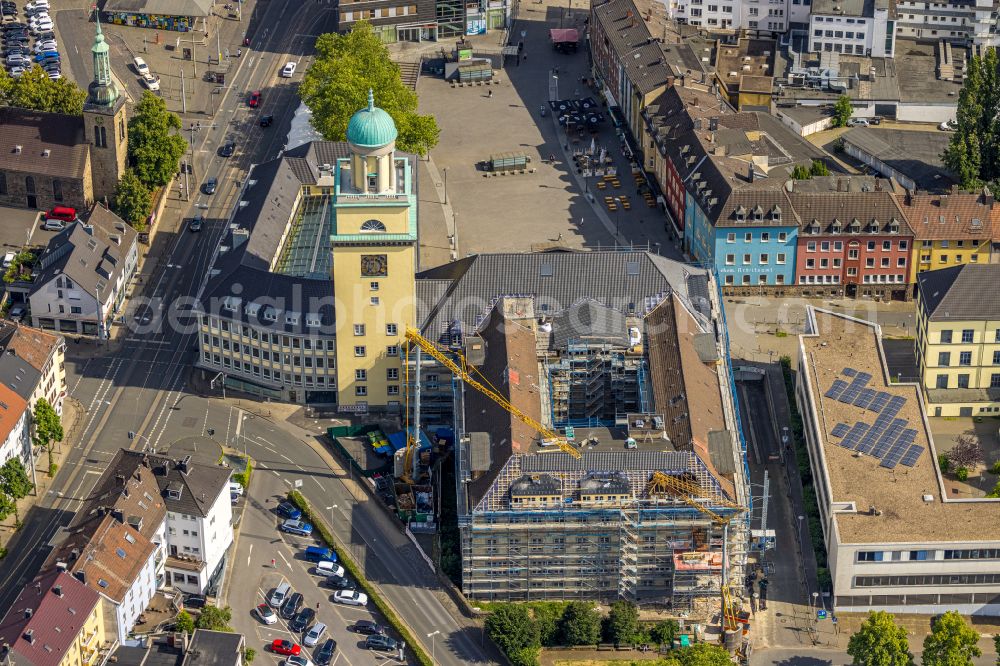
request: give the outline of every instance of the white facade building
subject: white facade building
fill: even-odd
[[[735,30],[739,29],[778,34],[785,32],[796,23],[804,26],[808,21],[811,0],[668,0],[665,4],[669,16],[682,23],[698,26],[710,30]]]
[[[997,615],[1000,605],[1000,500],[977,497],[949,498],[941,476],[921,394],[917,384],[891,383],[882,351],[880,329],[869,322],[810,308],[807,314],[807,334],[800,336],[796,395],[814,479],[822,527],[834,589],[833,610],[847,612],[883,611],[928,614],[956,610],[964,615]]]
[[[30,425],[30,417],[27,402],[6,386],[0,385],[0,466],[15,457],[20,459],[30,477],[33,472],[33,464],[31,454]]]
[[[875,57],[893,57],[895,50],[895,22],[892,8],[888,0],[814,0],[809,21],[809,52],[828,52]]]

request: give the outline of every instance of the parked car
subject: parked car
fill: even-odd
[[[349,579],[343,576],[336,576],[330,575],[321,583],[336,590],[352,590],[356,589],[355,584]]]
[[[271,608],[266,604],[261,603],[255,607],[255,613],[262,622],[268,625],[276,624],[278,620],[277,616]]]
[[[331,661],[336,651],[336,641],[331,638],[326,640],[322,646],[314,653],[318,666],[327,666]]]
[[[197,213],[193,219],[189,222],[188,227],[189,231],[194,232],[200,232],[203,226],[204,220],[202,213]]]
[[[248,106],[251,108],[257,108],[260,106],[262,94],[260,90],[251,92],[248,101]]]
[[[393,652],[397,650],[397,644],[395,640],[387,636],[380,634],[374,634],[367,637],[365,644],[366,649],[371,650],[375,650],[389,652]]]
[[[150,73],[149,67],[141,57],[134,57],[133,60],[133,65],[137,74],[141,76],[145,75]]]
[[[385,634],[385,628],[373,621],[369,620],[359,620],[349,629],[354,632],[365,635],[381,634]]]
[[[231,493],[242,495],[244,491],[243,485],[237,482],[229,481],[229,489]]]
[[[307,647],[315,647],[327,632],[327,625],[321,622],[317,622],[310,627],[308,631],[304,634],[303,641],[303,645]]]
[[[277,638],[271,644],[271,651],[277,654],[289,656],[298,656],[301,652],[301,646],[289,640]]]
[[[867,119],[861,118],[852,118],[848,120],[847,125],[849,127],[868,127],[869,123]]]
[[[262,115],[259,121],[259,126],[263,128],[269,127],[273,122],[273,115]]]
[[[219,155],[222,157],[230,157],[234,154],[235,150],[235,142],[229,141],[219,148]]]
[[[290,78],[293,76],[297,66],[297,62],[290,61],[285,64],[280,73],[280,76],[286,78]]]
[[[217,186],[217,179],[213,177],[208,179],[202,186],[202,192],[207,195],[211,195],[215,193]],[[239,494],[242,494],[242,486],[240,486]],[[233,484],[230,484],[231,490]]]
[[[316,614],[314,609],[310,607],[303,607],[288,624],[289,630],[293,632],[301,632],[305,630],[315,618]]]
[[[66,222],[71,222],[77,219],[77,212],[75,208],[64,206],[55,206],[44,214],[44,218],[47,220],[58,220]]]
[[[946,131],[953,131],[957,130],[958,124],[956,120],[950,120],[941,123],[938,127],[939,130]]]
[[[17,305],[10,309],[8,315],[11,320],[16,322],[20,322],[24,317],[26,313],[25,308],[21,306]]]
[[[878,115],[870,117],[868,122],[872,125],[880,125],[884,117],[880,116],[876,116]]]
[[[306,657],[300,654],[287,657],[285,661],[285,666],[313,666],[313,662]]]
[[[290,502],[284,501],[277,506],[277,513],[281,516],[288,519],[297,520],[301,518],[302,512]]]
[[[292,591],[290,585],[287,581],[283,581],[276,586],[268,600],[268,604],[273,608],[280,608]]]
[[[313,528],[311,524],[298,520],[286,520],[280,525],[279,529],[284,532],[300,536],[311,536]]]
[[[329,576],[337,576],[341,577],[344,576],[345,572],[344,568],[332,561],[319,561],[315,568],[316,575]]]
[[[347,605],[360,606],[367,606],[368,598],[366,594],[355,590],[342,590],[335,593],[333,598],[335,602]]]
[[[284,602],[280,608],[279,613],[282,618],[286,620],[290,620],[294,618],[301,608],[303,604],[303,596],[301,593],[295,592]]]
[[[48,219],[43,223],[42,228],[48,231],[62,231],[66,227],[66,223],[61,220],[55,219]]]
[[[204,608],[207,602],[204,595],[196,594],[186,594],[183,598],[183,607],[187,609],[199,609]]]
[[[35,53],[40,53],[46,51],[56,51],[58,47],[54,40],[38,40],[33,48]]]
[[[321,546],[308,546],[303,552],[303,557],[308,561],[317,563],[324,561],[337,562],[337,555],[331,549]]]

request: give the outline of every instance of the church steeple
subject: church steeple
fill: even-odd
[[[87,105],[110,107],[114,105],[119,96],[119,92],[112,78],[109,53],[109,47],[102,32],[98,13],[97,18],[95,39],[91,49],[93,61],[94,77],[88,88],[88,94]]]

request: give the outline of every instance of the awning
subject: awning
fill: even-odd
[[[558,29],[550,29],[550,38],[554,44],[569,42],[577,43],[579,40],[579,34],[577,29],[569,28],[567,29],[562,28]]]

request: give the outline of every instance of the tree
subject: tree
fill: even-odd
[[[596,645],[600,639],[601,619],[600,615],[592,603],[578,601],[569,603],[564,611],[560,626],[560,631],[563,645],[569,646],[586,645]]]
[[[731,666],[732,660],[728,651],[723,647],[706,643],[699,643],[675,650],[671,653],[677,660],[681,666]]]
[[[400,150],[424,155],[437,144],[440,131],[433,116],[417,114],[417,94],[403,84],[398,65],[391,60],[388,49],[369,23],[363,21],[355,24],[348,34],[327,33],[316,40],[316,58],[305,74],[300,90],[301,97],[312,112],[312,125],[326,140],[341,141],[345,139],[348,122],[355,112],[367,106],[369,89],[374,92],[376,104],[390,115],[395,122],[398,133],[396,144]]]
[[[979,634],[968,625],[957,611],[948,611],[939,617],[933,624],[931,633],[925,637],[922,656],[923,666],[971,666],[973,657],[981,657],[982,652],[978,646]]]
[[[564,604],[556,602],[532,604],[531,608],[533,623],[538,627],[540,645],[545,646],[555,646],[559,644],[559,625],[564,609]]]
[[[635,604],[624,600],[612,602],[607,620],[608,637],[615,645],[635,641],[635,637],[639,632],[639,611]]]
[[[497,605],[486,619],[485,626],[487,633],[495,643],[513,663],[516,655],[524,656],[523,651],[534,649],[536,653],[540,645],[538,627],[532,620],[527,608],[521,605],[509,603]],[[533,662],[528,661],[522,663],[529,664]]]
[[[182,122],[178,115],[167,110],[164,100],[148,91],[144,91],[141,99],[135,107],[133,116],[129,121],[128,154],[130,162],[138,178],[150,189],[165,185],[178,170],[180,159],[187,148],[187,142],[178,133],[182,128]]]
[[[847,652],[852,658],[852,666],[914,666],[913,656],[909,651],[906,630],[896,624],[893,614],[882,611],[871,612],[859,629],[849,640]]]
[[[791,176],[793,180],[807,180],[813,177],[809,168],[803,165],[796,165],[793,169]]]
[[[679,632],[679,623],[675,620],[666,620],[658,623],[654,626],[650,636],[657,644],[672,647],[674,640]]]
[[[9,104],[9,100],[15,84],[15,79],[8,73],[6,69],[0,68],[0,105],[5,105]]]
[[[33,490],[34,486],[23,464],[19,458],[15,457],[10,459],[0,467],[0,492],[13,503],[13,512],[15,516],[15,524],[19,526],[20,522],[16,502],[25,497]]]
[[[114,198],[112,208],[115,213],[134,228],[140,231],[146,230],[148,217],[152,208],[152,192],[138,177],[132,169],[127,169],[120,178]]]
[[[10,83],[7,102],[11,106],[49,112],[73,115],[81,115],[87,94],[77,86],[70,78],[53,79],[37,64]]]
[[[994,636],[995,651],[998,655],[997,660],[997,666],[1000,666],[1000,634]]]
[[[52,447],[54,442],[62,442],[64,435],[62,424],[59,416],[45,398],[41,398],[36,402],[33,412],[33,424],[34,428],[33,443],[36,447],[46,449],[48,456],[49,470],[52,470],[53,462]]]
[[[958,178],[963,188],[973,189],[996,180],[1000,173],[1000,147],[998,143],[999,130],[997,117],[1000,112],[1000,81],[997,70],[998,63],[996,50],[988,47],[982,55],[973,56],[969,62],[962,88],[959,94],[956,117],[956,128],[942,157],[945,164]]]
[[[202,610],[195,624],[195,628],[210,630],[227,632],[231,632],[234,630],[228,625],[232,618],[232,612],[230,607],[221,608],[214,606],[205,606]]]
[[[251,664],[254,660],[256,653],[255,649],[251,648],[245,648],[243,652],[243,659],[246,664]]]
[[[1,493],[0,494],[0,521],[6,520],[11,515],[15,513],[17,509],[16,504],[11,498]]]
[[[985,460],[985,454],[978,436],[974,431],[969,430],[959,435],[953,448],[947,452],[948,459],[956,467],[963,467],[967,469],[974,469]]]
[[[845,94],[840,96],[837,100],[834,106],[834,127],[845,127],[853,114],[854,110],[849,96]]]
[[[176,632],[186,632],[190,634],[193,634],[195,627],[195,623],[193,618],[188,611],[183,610],[178,613],[175,620],[176,622]]]
[[[826,164],[821,160],[813,160],[810,170],[810,175],[818,177],[829,176],[830,172]]]

